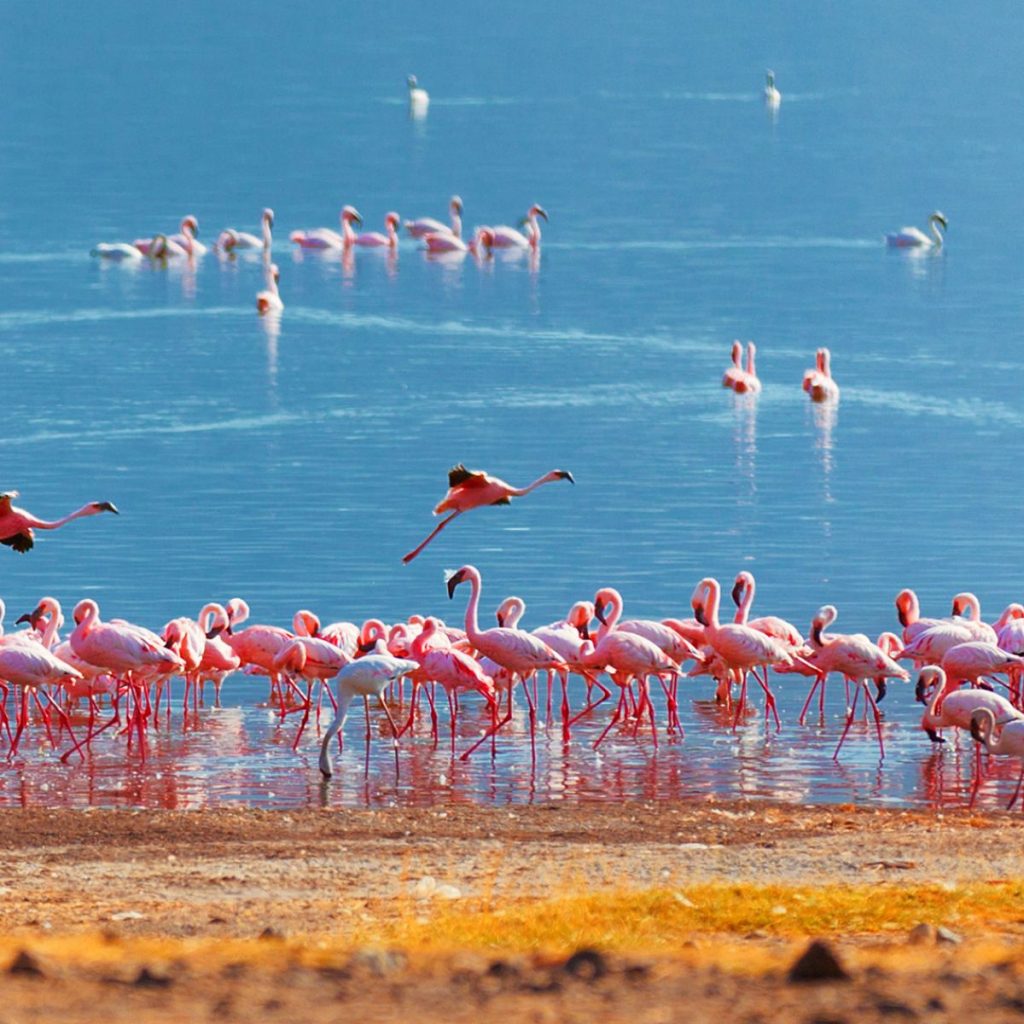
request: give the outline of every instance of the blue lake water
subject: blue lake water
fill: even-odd
[[[287,623],[298,606],[332,619],[436,613],[458,621],[464,598],[448,603],[441,572],[469,561],[482,568],[487,606],[514,592],[528,600],[527,625],[549,622],[605,584],[622,590],[628,615],[684,615],[697,579],[751,569],[760,583],[756,608],[805,625],[822,602],[839,606],[838,629],[876,634],[895,625],[892,598],[903,585],[916,587],[926,614],[947,614],[952,593],[975,590],[988,619],[1021,594],[1019,515],[1022,367],[1014,355],[1024,304],[1024,269],[1016,239],[1024,161],[1019,76],[1024,27],[1010,3],[958,11],[879,2],[848,8],[730,2],[694,12],[667,2],[603,11],[575,1],[512,8],[231,4],[12,6],[0,46],[0,399],[0,489],[19,488],[25,507],[54,518],[95,497],[115,501],[124,514],[72,524],[24,556],[0,550],[0,594],[18,614],[47,593],[155,627],[210,600],[245,595],[256,621]],[[331,801],[716,793],[933,804],[960,770],[955,754],[930,751],[908,687],[891,689],[885,769],[865,732],[832,764],[842,707],[834,705],[820,734],[794,724],[805,688],[781,685],[784,731],[767,743],[756,723],[736,735],[699,705],[682,705],[687,739],[656,754],[626,737],[595,757],[543,747],[534,773],[521,740],[453,775],[420,738],[397,788],[386,743],[363,775],[359,729]],[[112,743],[70,774],[44,750],[0,774],[0,798],[131,803],[249,799],[290,806],[320,799],[310,741],[294,755],[246,682],[226,685],[227,704],[143,768]],[[336,223],[340,206],[352,202],[378,231],[387,211],[442,217],[454,192],[466,202],[466,223],[515,223],[535,200],[549,211],[540,260],[434,261],[406,240],[396,259],[361,251],[351,260],[290,252],[289,230]],[[105,266],[88,255],[92,245],[173,230],[193,212],[208,244],[225,225],[256,231],[262,206],[276,209],[275,250],[286,308],[278,326],[255,315],[260,262],[205,256],[193,266]],[[460,520],[408,567],[399,558],[429,531],[448,467],[459,460],[520,483],[562,466],[578,480]],[[886,250],[882,236],[939,208],[950,218],[947,248],[930,257]],[[733,337],[757,340],[763,395],[743,401],[719,387]],[[798,382],[821,344],[829,345],[843,397],[834,411],[810,408]],[[413,71],[433,97],[425,120],[408,117],[404,82]],[[775,116],[761,102],[764,68],[773,67],[784,99]]]

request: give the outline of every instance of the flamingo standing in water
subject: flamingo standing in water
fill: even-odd
[[[996,723],[1000,725],[1013,721],[1024,721],[1024,714],[1016,708],[1005,698],[991,691],[980,689],[949,689],[945,671],[939,666],[928,666],[920,672],[915,691],[916,700],[927,707],[921,721],[921,727],[934,745],[946,742],[936,730],[952,727],[970,729],[972,715],[980,708],[987,708],[994,715]]]
[[[928,223],[931,233],[930,237],[916,227],[902,227],[899,232],[886,234],[886,242],[889,247],[908,248],[938,249],[942,247],[944,240],[943,232],[948,229],[948,222],[945,216],[939,211],[935,211],[928,217]]]
[[[276,263],[265,264],[264,271],[266,288],[258,293],[256,297],[256,306],[260,315],[279,312],[284,309],[284,305],[279,293],[278,284],[280,272]]]
[[[10,491],[5,493],[0,493],[0,544],[8,546],[20,553],[28,552],[34,545],[34,530],[51,530],[59,528],[72,520],[108,512],[118,514],[118,510],[111,502],[105,501],[92,502],[57,520],[49,521],[41,519],[25,510],[12,505],[12,500],[20,495],[18,491]]]
[[[429,233],[422,236],[427,252],[436,254],[449,253],[472,253],[478,256],[484,256],[489,254],[494,245],[494,230],[488,227],[483,226],[475,228],[472,239],[467,243],[462,238],[447,232]]]
[[[831,374],[830,361],[831,357],[829,349],[824,347],[818,350],[816,357],[817,369],[805,372],[803,387],[813,402],[830,402],[839,400],[840,389]]]
[[[900,624],[903,628],[903,638],[905,645],[913,640],[916,635],[939,624],[945,620],[920,616],[920,607],[917,595],[912,589],[906,588],[898,593],[895,599],[895,603]]]
[[[493,229],[494,239],[493,246],[499,248],[538,249],[541,241],[541,232],[537,219],[539,215],[547,222],[548,216],[545,210],[538,204],[533,204],[528,211],[524,220],[530,234],[525,235],[516,229],[505,225],[498,226]]]
[[[238,249],[248,250],[252,249],[263,250],[268,257],[272,249],[272,235],[271,230],[274,223],[274,211],[270,208],[264,208],[261,215],[261,222],[262,232],[260,236],[230,228],[225,228],[218,237],[216,245],[218,249],[230,253]]]
[[[525,631],[514,628],[494,628],[482,631],[479,627],[478,610],[482,587],[481,574],[473,565],[464,565],[447,579],[448,598],[453,598],[456,587],[467,580],[472,587],[465,617],[465,626],[468,642],[478,651],[512,674],[509,693],[517,675],[522,683],[529,707],[531,735],[531,751],[535,754],[535,732],[536,710],[528,682],[535,672],[550,669],[559,669],[565,665],[565,660],[540,639]],[[494,722],[479,740],[460,756],[464,760],[487,739],[511,720],[511,694],[509,708],[505,717]]]
[[[764,616],[749,620],[749,613],[756,594],[756,584],[753,574],[748,571],[742,571],[736,576],[731,594],[733,601],[737,608],[733,623],[747,626],[784,643],[796,653],[805,648],[805,640],[795,625],[777,616]]]
[[[333,738],[344,726],[352,698],[362,696],[367,704],[368,716],[368,697],[375,696],[386,714],[392,729],[397,773],[398,769],[398,740],[399,732],[383,695],[388,686],[417,671],[420,666],[413,660],[392,658],[389,654],[376,653],[367,655],[344,666],[337,675],[337,711],[322,740],[319,762],[319,768],[325,779],[329,779],[333,772],[329,747]]]
[[[970,727],[972,738],[985,747],[989,754],[1012,756],[1024,759],[1024,721],[1012,721],[1004,723],[998,737],[994,738],[996,723],[996,715],[988,707],[979,707],[972,713]],[[1022,761],[1021,773],[1014,791],[1006,809],[1011,809],[1019,797],[1024,779],[1024,761]]]
[[[451,197],[449,204],[449,210],[451,223],[450,227],[433,218],[421,218],[411,221],[406,221],[404,226],[411,237],[418,238],[430,234],[450,234],[456,238],[461,238],[463,205],[461,198],[456,195]]]
[[[691,602],[697,621],[705,627],[706,641],[727,666],[741,677],[741,691],[734,724],[739,723],[745,704],[747,676],[751,673],[764,691],[766,700],[765,713],[766,724],[769,714],[774,716],[777,728],[781,727],[774,696],[767,682],[767,666],[779,664],[789,667],[795,661],[785,644],[748,626],[734,623],[722,625],[719,621],[720,585],[716,579],[708,577],[698,583],[691,597]],[[756,670],[760,667],[764,673],[763,678]]]
[[[458,464],[448,472],[449,489],[445,497],[434,509],[434,516],[450,512],[418,546],[403,557],[403,563],[411,562],[456,516],[472,509],[487,505],[508,505],[512,497],[520,497],[545,484],[564,479],[574,484],[574,478],[569,471],[553,470],[525,487],[517,488],[482,471],[470,471],[462,464]]]
[[[355,243],[356,235],[351,223],[362,224],[362,218],[354,207],[347,205],[342,210],[340,215],[341,233],[328,228],[319,228],[303,231],[298,230],[291,233],[290,240],[303,248],[314,249],[347,249]]]
[[[972,634],[973,639],[989,643],[997,643],[997,629],[981,620],[980,602],[976,595],[970,592],[958,593],[953,599],[951,615],[953,621],[964,625]]]

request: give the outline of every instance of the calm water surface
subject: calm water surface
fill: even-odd
[[[529,625],[550,621],[603,584],[620,587],[630,615],[684,615],[696,579],[751,569],[759,579],[758,606],[804,625],[822,602],[838,604],[841,629],[875,634],[894,625],[893,594],[914,585],[928,614],[945,614],[953,592],[976,590],[989,617],[1021,594],[1019,514],[1022,368],[1018,359],[1024,275],[1017,239],[1024,158],[1019,75],[1024,29],[1014,5],[935,12],[904,3],[815,8],[733,2],[695,13],[666,2],[603,13],[575,1],[481,12],[465,2],[432,9],[197,4],[11,7],[0,49],[0,398],[0,488],[18,487],[28,508],[54,518],[93,497],[115,500],[124,514],[72,525],[23,558],[3,551],[0,593],[19,614],[45,593],[156,627],[211,600],[244,594],[256,620],[286,623],[299,606],[331,619],[433,612],[458,620],[463,604],[446,600],[441,571],[472,560],[484,573],[486,606],[513,592],[527,599]],[[863,729],[834,766],[841,700],[818,728],[795,726],[803,689],[782,684],[784,731],[767,742],[757,720],[735,735],[707,706],[683,704],[686,740],[659,749],[622,737],[600,753],[543,740],[534,772],[523,737],[461,767],[417,738],[397,783],[386,742],[375,743],[368,772],[356,722],[332,803],[704,794],[921,804],[961,798],[970,752],[934,754],[917,731],[909,687],[891,690],[885,768]],[[45,750],[0,773],[2,802],[195,805],[232,799],[292,807],[321,800],[309,743],[295,755],[249,681],[227,684],[224,707],[155,740],[147,765],[125,764],[123,742],[100,742],[88,764],[63,770]],[[432,261],[407,241],[396,258],[362,251],[351,261],[290,253],[289,230],[335,223],[348,201],[378,230],[386,211],[442,217],[452,192],[464,197],[467,223],[514,223],[534,200],[549,210],[541,260]],[[194,266],[104,267],[87,255],[93,244],[172,230],[187,211],[197,214],[207,243],[227,224],[254,231],[262,205],[274,206],[284,314],[278,325],[255,316],[259,261],[204,258]],[[407,568],[398,559],[427,532],[450,465],[461,460],[522,483],[555,466],[572,469],[578,485],[546,488],[520,505],[467,516]],[[949,246],[936,257],[886,251],[881,236],[938,208],[950,217]],[[757,340],[763,395],[739,400],[718,386],[733,336]],[[798,384],[818,345],[829,344],[843,399],[837,410],[810,409]],[[426,120],[408,119],[403,78],[414,71],[433,96]],[[774,67],[784,99],[774,118],[759,100],[764,67]]]

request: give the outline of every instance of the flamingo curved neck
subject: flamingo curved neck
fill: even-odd
[[[937,219],[933,218],[930,221],[930,226],[931,232],[935,240],[936,247],[940,247],[943,245],[944,239]]]
[[[465,627],[467,635],[474,643],[480,638],[481,634],[478,621],[478,610],[482,587],[482,581],[478,572],[471,570],[467,575],[471,584],[471,595],[465,612]]]
[[[610,612],[605,618],[604,623],[597,634],[597,642],[614,631],[621,617],[623,606],[623,600],[618,591],[613,588],[606,588],[601,595],[609,604]]]
[[[734,619],[734,623],[745,625],[748,621],[749,614],[755,595],[756,587],[752,576],[746,575],[743,578],[743,586],[742,597]]]

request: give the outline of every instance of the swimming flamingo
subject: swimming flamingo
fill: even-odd
[[[34,545],[34,530],[54,530],[73,520],[106,512],[118,513],[117,508],[109,501],[92,502],[61,518],[53,521],[42,520],[25,510],[12,505],[12,500],[20,495],[18,491],[11,491],[0,494],[0,544],[8,546],[20,553],[28,552]]]
[[[804,388],[813,402],[830,402],[839,400],[840,390],[831,374],[830,363],[831,358],[829,349],[824,347],[818,350],[817,358],[818,370],[805,373]]]
[[[429,95],[427,91],[418,85],[418,78],[414,75],[407,76],[408,98],[410,113],[415,117],[421,117],[425,115],[430,101]]]
[[[323,738],[319,760],[319,768],[324,778],[330,778],[333,772],[329,747],[332,739],[344,726],[352,698],[362,696],[367,705],[369,696],[375,696],[384,710],[392,729],[397,773],[398,767],[398,729],[383,696],[389,685],[418,670],[419,666],[415,661],[394,658],[386,654],[371,654],[343,666],[337,676],[337,711]]]
[[[266,288],[258,293],[256,297],[256,306],[260,315],[279,312],[285,308],[278,289],[278,284],[280,273],[277,264],[270,263],[264,265],[264,272]]]
[[[386,235],[379,232],[365,232],[355,236],[352,244],[363,247],[386,247],[393,250],[397,249],[398,243],[397,229],[400,222],[399,214],[395,212],[388,212],[385,219]]]
[[[472,237],[468,243],[461,238],[447,232],[429,233],[421,236],[428,252],[437,254],[450,253],[472,253],[478,256],[484,256],[489,255],[494,244],[494,233],[492,229],[485,226],[476,227]]]
[[[188,215],[182,219],[179,233],[168,236],[156,235],[154,239],[142,238],[134,240],[133,245],[145,255],[150,255],[149,249],[155,238],[165,238],[165,255],[172,256],[186,256],[190,257],[204,254],[207,250],[206,246],[197,240],[198,222],[194,215]]]
[[[1013,721],[1024,721],[1024,714],[1017,709],[1005,698],[989,690],[971,688],[948,690],[946,672],[939,666],[928,666],[920,672],[915,691],[916,700],[927,707],[921,721],[921,727],[933,744],[945,743],[936,730],[951,727],[969,729],[973,713],[980,708],[988,708],[994,715],[998,725]]]
[[[533,204],[528,211],[524,220],[530,233],[525,235],[516,229],[505,225],[496,226],[493,230],[494,239],[493,244],[495,248],[538,249],[542,235],[536,218],[540,216],[547,222],[548,216],[545,210],[537,204]]]
[[[155,260],[167,258],[168,252],[168,241],[166,235],[158,234],[146,245],[144,250],[132,243],[98,243],[91,251],[91,255],[113,261],[126,262],[132,262],[141,261],[146,258]]]
[[[274,223],[274,211],[270,208],[264,208],[261,215],[262,237],[231,228],[225,228],[218,237],[216,245],[218,249],[230,253],[237,249],[262,249],[268,256],[272,248],[272,235],[271,230]]]
[[[756,373],[755,363],[756,347],[753,341],[749,341],[747,345],[747,351],[746,366],[733,388],[738,393],[748,393],[755,394],[761,391],[762,385]]]
[[[778,107],[781,102],[781,93],[776,86],[774,73],[770,68],[766,72],[766,83],[763,92],[765,103],[770,107]]]
[[[707,576],[698,583],[691,597],[691,602],[697,621],[705,626],[706,641],[731,670],[741,675],[741,692],[737,708],[735,723],[739,722],[745,703],[747,675],[751,673],[764,691],[766,700],[765,714],[766,724],[769,713],[774,716],[777,728],[781,727],[774,696],[767,682],[767,666],[779,664],[786,666],[792,665],[794,660],[785,644],[748,626],[733,623],[723,625],[719,623],[720,585],[716,579]],[[763,678],[757,671],[758,666],[762,668]]]
[[[473,565],[464,565],[447,579],[448,598],[453,598],[456,587],[467,580],[471,586],[471,595],[466,609],[465,624],[467,638],[473,648],[513,674],[513,685],[516,675],[522,683],[530,710],[531,750],[535,749],[534,737],[536,713],[534,702],[528,686],[528,680],[535,672],[547,669],[557,669],[565,664],[564,659],[542,641],[528,632],[513,628],[496,628],[480,631],[478,619],[478,609],[482,587],[481,574]],[[511,706],[505,717],[493,723],[480,739],[460,756],[464,761],[485,740],[493,735],[511,719]]]
[[[948,229],[948,222],[945,216],[939,211],[935,211],[928,217],[928,222],[931,233],[931,238],[916,227],[902,227],[899,232],[886,234],[886,243],[891,247],[908,248],[933,248],[938,249],[942,247],[944,240],[943,232]]]
[[[565,479],[574,484],[573,475],[569,471],[553,470],[525,487],[517,488],[482,471],[469,471],[461,462],[448,472],[449,489],[446,495],[433,511],[434,516],[451,511],[418,546],[403,557],[402,561],[406,564],[415,558],[434,538],[446,526],[460,514],[481,506],[509,504],[512,497],[520,497],[545,484]]]
[[[1005,755],[1024,758],[1024,721],[1012,721],[1004,723],[997,739],[993,737],[996,725],[996,717],[988,707],[979,707],[972,713],[970,727],[972,738],[985,747],[989,754]],[[1017,785],[1006,808],[1011,809],[1019,797],[1024,779],[1024,761],[1022,761],[1021,773],[1018,779]]]
[[[327,228],[318,228],[305,231],[293,231],[290,236],[290,240],[303,248],[314,249],[346,249],[353,245],[357,237],[352,226],[353,222],[362,225],[362,218],[354,207],[347,205],[342,209],[340,216],[341,234]]]
[[[742,344],[738,339],[733,341],[731,349],[731,364],[723,376],[722,386],[735,390],[744,372],[742,364],[743,348]]]
[[[463,204],[461,198],[456,195],[451,197],[449,204],[449,210],[451,222],[450,227],[433,218],[421,218],[411,221],[405,221],[404,227],[412,237],[418,238],[430,234],[449,234],[457,238],[461,238],[462,232],[462,224],[461,215],[463,211]]]
[[[975,640],[996,644],[997,638],[996,628],[982,621],[981,616],[980,602],[976,595],[970,592],[958,593],[953,599],[951,616],[953,620],[959,624],[963,624],[972,634]]]

